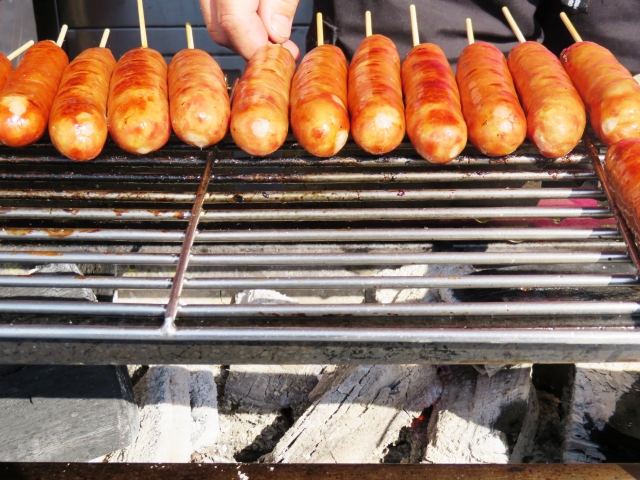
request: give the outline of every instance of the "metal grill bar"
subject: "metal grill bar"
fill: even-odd
[[[588,316],[618,315],[627,316],[640,315],[640,302],[576,301],[548,301],[550,302],[468,303],[372,304],[338,304],[290,305],[196,305],[183,306],[180,310],[180,318],[219,318],[312,317],[396,317],[400,316],[413,317],[492,316],[542,316],[557,317],[583,315]],[[0,302],[0,313],[44,314],[51,315],[66,315],[153,316],[165,315],[165,307],[154,305],[99,303],[88,302],[18,301],[5,300]],[[2,337],[10,326],[0,325],[0,337]]]
[[[376,288],[453,288],[457,289],[472,288],[574,288],[622,286],[639,286],[640,282],[634,275],[582,275],[578,274],[549,275],[484,275],[456,277],[307,277],[283,278],[268,277],[218,278],[202,278],[184,279],[183,289],[209,289],[213,290],[230,289],[238,290],[253,289],[349,289]],[[59,288],[153,289],[171,289],[173,283],[171,278],[118,277],[52,276],[37,275],[33,276],[0,276],[0,287]]]
[[[285,192],[273,191],[251,192],[220,192],[206,193],[204,203],[288,203],[354,201],[394,201],[461,200],[527,199],[603,198],[605,193],[598,189],[537,189],[533,188],[523,189],[459,189],[437,190],[420,189],[412,190],[355,190],[291,191]],[[122,192],[98,190],[75,190],[65,191],[28,189],[30,190],[0,190],[0,198],[11,199],[85,200],[92,201],[131,201],[189,203],[195,201],[195,194],[167,192],[156,192],[140,191]]]
[[[628,262],[630,257],[625,253],[576,252],[556,253],[499,252],[427,252],[403,254],[356,253],[334,254],[261,254],[219,255],[191,254],[190,265],[197,266],[226,267],[237,266],[309,266],[382,265],[440,264],[486,265],[547,264],[583,264],[621,262]],[[179,255],[163,254],[58,253],[42,252],[0,252],[0,262],[17,263],[86,263],[128,265],[173,265],[178,263]]]
[[[218,243],[281,243],[326,242],[365,242],[449,241],[560,240],[613,239],[620,238],[620,232],[615,229],[547,228],[431,228],[417,229],[395,228],[391,229],[346,229],[342,230],[330,229],[278,230],[212,231],[196,233],[195,242]],[[22,228],[0,228],[0,240],[77,241],[164,242],[182,242],[184,238],[184,231],[122,229]]]

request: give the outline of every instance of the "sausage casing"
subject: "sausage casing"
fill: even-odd
[[[461,98],[462,110],[468,129],[469,138],[473,145],[486,155],[499,156],[510,154],[521,145],[527,134],[526,118],[518,99],[510,72],[504,54],[493,45],[483,42],[476,42],[466,47],[459,58],[456,75]]]
[[[108,128],[112,138],[122,149],[135,154],[145,154],[160,148],[168,141],[171,131],[169,111],[167,77],[167,65],[161,54],[149,48],[136,48],[123,55],[116,65],[111,81],[108,103]]]
[[[442,49],[435,44],[421,44],[411,49],[402,66],[402,79],[406,102],[406,120],[408,136],[419,154],[425,159],[435,163],[447,163],[459,155],[467,144],[467,129],[461,109],[459,93],[454,74]]]
[[[105,144],[108,132],[106,115],[110,81],[116,62],[110,50],[106,48],[91,48],[83,52],[71,62],[64,73],[51,111],[49,123],[49,133],[53,144],[62,154],[76,161],[88,161],[99,155]]]
[[[640,87],[626,68],[620,64],[612,53],[603,47],[592,42],[580,42],[572,45],[563,51],[560,56],[562,64],[569,75],[587,108],[592,126],[596,134],[609,147],[620,140],[631,138],[640,138]]]
[[[0,53],[0,91],[3,88],[7,80],[13,71],[13,65],[4,54]]]
[[[348,138],[350,125],[347,107],[347,60],[342,50],[332,45],[326,44],[317,47],[306,55],[293,79],[291,94],[291,123],[294,134],[299,143],[311,154],[320,157],[329,157],[338,153],[344,146]]]
[[[566,155],[572,151],[581,139],[586,125],[586,112],[583,102],[557,57],[544,46],[536,42],[529,41],[518,45],[512,49],[508,57],[508,65],[527,118],[527,130],[529,138],[544,157],[557,158]]]
[[[47,40],[39,42],[27,50],[21,62],[8,79],[0,95],[0,143],[13,147],[20,147],[28,145],[38,140],[45,132],[51,108],[63,73],[68,64],[68,58],[65,52],[52,41]]]
[[[252,155],[262,156],[271,154],[283,145],[288,133],[289,123],[289,105],[291,85],[296,66],[295,59],[287,49],[279,45],[267,44],[256,51],[250,60],[234,92],[231,116],[231,133],[236,144],[243,150]]]
[[[399,54],[393,42],[387,37],[380,35],[373,35],[364,39],[354,54],[349,70],[348,85],[348,101],[351,118],[351,129],[354,140],[364,150],[373,154],[384,154],[396,148],[403,140],[406,129],[406,124],[403,99]]]
[[[633,233],[636,240],[636,244],[640,245],[640,139],[627,139],[619,142],[610,147],[605,157],[605,173],[616,203]]]
[[[174,56],[169,66],[168,74],[171,122],[174,131],[178,137],[186,143],[202,148],[210,146],[222,140],[228,130],[230,115],[229,97],[223,72],[215,60],[206,52],[196,49],[187,49],[179,52]]]

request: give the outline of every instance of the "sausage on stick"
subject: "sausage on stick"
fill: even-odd
[[[565,49],[560,56],[561,61],[587,108],[593,129],[602,142],[609,146],[621,140],[631,138],[640,138],[640,87],[626,68],[620,64],[609,50],[593,42],[583,41],[564,12],[560,15],[577,43]]]
[[[173,58],[169,66],[168,75],[171,123],[174,131],[178,137],[186,143],[202,148],[214,145],[224,138],[229,126],[230,112],[229,96],[224,75],[216,61],[207,53],[194,47],[191,25],[187,23],[187,40],[188,48],[177,53]]]
[[[0,92],[14,69],[11,61],[17,57],[22,53],[34,45],[34,41],[30,39],[30,41],[26,43],[13,52],[6,56],[0,52]]]
[[[448,163],[460,154],[467,144],[467,128],[461,109],[460,98],[454,74],[442,49],[434,44],[420,44],[415,8],[412,4],[410,8],[414,48],[408,54],[402,66],[402,79],[406,103],[406,120],[408,136],[419,154],[427,160],[436,163]]]
[[[557,158],[566,155],[572,151],[582,138],[586,124],[586,112],[583,102],[557,57],[542,45],[536,42],[526,41],[506,6],[502,10],[520,42],[508,55],[508,65],[525,112],[527,116],[527,132],[529,138],[544,157]]]
[[[245,70],[233,94],[231,117],[231,133],[234,140],[240,148],[251,155],[262,156],[268,155],[280,148],[286,139],[289,126],[289,105],[291,85],[296,66],[295,60],[290,51],[280,45],[267,44],[257,50],[249,61]]]
[[[355,52],[348,72],[348,103],[351,116],[351,129],[354,140],[361,148],[370,153],[379,155],[387,153],[399,146],[405,136],[406,126],[401,77],[400,58],[397,49],[391,40],[385,36],[372,34],[371,15],[367,11],[366,20],[366,37]]]
[[[456,76],[461,98],[462,110],[468,129],[469,140],[483,153],[490,156],[500,156],[510,154],[521,145],[527,134],[526,118],[518,99],[510,72],[504,54],[493,45],[483,42],[475,42],[470,19],[467,19],[467,31],[470,44],[463,50],[458,62]]]
[[[142,47],[128,51],[117,63],[111,81],[108,103],[108,128],[112,138],[122,149],[135,154],[145,154],[159,149],[166,144],[170,136],[171,128],[169,109],[167,78],[167,66],[162,54],[149,48],[147,41],[142,0],[138,0],[138,7]]]
[[[313,155],[320,157],[329,157],[338,153],[344,146],[348,139],[350,124],[347,106],[347,60],[342,50],[332,45],[324,44],[322,13],[317,13],[318,46],[306,55],[293,79],[291,94],[291,123],[294,134],[300,145]]]
[[[99,47],[85,50],[72,61],[65,71],[50,114],[49,133],[53,144],[62,154],[76,161],[86,161],[97,157],[103,149],[108,133],[106,117],[109,88],[111,78],[116,62],[110,50],[105,48],[110,29],[106,29]]]
[[[47,40],[39,42],[27,50],[22,60],[18,66],[8,78],[4,87],[0,93],[0,143],[13,147],[22,147],[39,140],[46,130],[50,111],[63,73],[68,64],[68,58],[66,54],[60,47],[64,40],[67,29],[64,24],[57,42]]]

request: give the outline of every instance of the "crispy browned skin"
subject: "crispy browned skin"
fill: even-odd
[[[570,46],[561,53],[560,59],[587,108],[592,126],[596,134],[608,147],[621,140],[631,138],[640,138],[640,87],[626,68],[620,64],[612,53],[603,47],[592,42],[580,42]]]
[[[4,54],[0,53],[0,92],[5,84],[7,80],[13,71],[13,65]]]
[[[640,247],[640,139],[627,139],[619,142],[610,147],[605,157],[605,172],[616,203],[633,233],[637,243]]]
[[[476,42],[463,50],[458,62],[456,76],[461,98],[462,110],[468,129],[469,138],[473,145],[486,155],[499,156],[510,154],[520,146],[526,137],[527,131],[526,117],[519,102],[504,54],[493,45],[483,42]]]
[[[286,141],[289,125],[288,116],[291,85],[296,66],[295,60],[289,51],[279,45],[268,44],[258,49],[248,63],[245,71],[234,92],[231,116],[231,133],[236,144],[249,154],[259,156],[269,155],[278,149]]]
[[[169,66],[168,75],[171,120],[174,131],[180,139],[189,144],[202,148],[215,144],[222,140],[228,130],[230,115],[230,102],[224,75],[216,61],[206,52],[196,49],[186,49],[177,53],[173,58]]]
[[[572,151],[581,139],[586,125],[586,112],[583,102],[557,57],[540,43],[530,41],[518,45],[512,49],[507,60],[518,93],[527,116],[527,125],[528,137],[544,157],[557,158],[566,155]]]
[[[348,138],[350,125],[347,107],[347,61],[342,51],[333,45],[320,45],[306,55],[294,77],[291,92],[291,122],[293,131],[299,143],[311,154],[320,157],[329,157],[338,153],[344,146]]]
[[[112,138],[122,149],[135,154],[145,154],[160,149],[168,141],[171,131],[168,96],[167,75],[167,65],[161,54],[149,48],[136,48],[128,52],[118,61],[112,77],[108,102],[108,128]]]
[[[53,42],[47,40],[38,43],[27,50],[21,62],[8,79],[0,95],[0,143],[13,147],[20,147],[28,145],[36,141],[42,136],[46,129],[50,111],[64,70],[68,64],[68,58],[65,52]]]
[[[97,157],[103,149],[108,133],[106,115],[110,80],[116,62],[110,50],[105,48],[93,48],[84,51],[74,59],[64,72],[50,115],[49,126],[49,134],[54,145],[62,154],[76,161],[86,161]]]
[[[402,66],[402,79],[406,105],[406,115],[407,133],[418,153],[425,159],[435,163],[448,163],[459,155],[467,144],[467,127],[462,114],[458,89],[453,72],[445,55],[441,48],[433,44],[421,44],[411,49]]]
[[[406,128],[399,55],[395,46],[389,38],[381,35],[373,35],[364,39],[354,54],[349,70],[348,85],[348,101],[351,118],[351,130],[355,142],[366,151],[373,154],[384,154],[396,148],[403,140]]]

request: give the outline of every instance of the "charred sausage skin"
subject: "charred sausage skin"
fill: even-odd
[[[258,49],[250,60],[234,92],[231,114],[231,133],[234,140],[241,149],[252,155],[261,156],[269,155],[282,146],[288,133],[289,123],[289,105],[291,85],[296,66],[295,59],[287,49],[279,45],[268,44]]]
[[[161,54],[149,48],[136,48],[124,54],[117,63],[112,77],[108,102],[108,128],[112,138],[125,151],[136,154],[145,154],[160,149],[168,141],[171,131],[168,96],[167,73],[167,65]]]
[[[332,45],[325,44],[317,47],[306,55],[293,79],[291,94],[291,122],[294,135],[303,148],[313,155],[320,157],[330,157],[337,154],[344,146],[348,138],[350,126],[349,116],[347,108],[347,60],[342,50]]]
[[[592,42],[580,42],[572,45],[563,51],[560,56],[561,62],[579,93],[587,108],[593,129],[602,142],[609,146],[623,139],[640,138],[640,87],[626,68],[620,64],[612,53],[605,48]]]
[[[20,64],[9,77],[4,87],[0,93],[0,143],[13,147],[20,147],[28,145],[40,139],[46,130],[50,112],[63,73],[69,62],[66,53],[52,41],[47,40],[38,43],[27,50]]]
[[[544,157],[557,158],[566,155],[572,151],[582,138],[586,124],[586,112],[583,102],[557,57],[540,43],[530,41],[518,45],[512,49],[508,57],[508,65],[527,118],[527,132],[529,138]]]
[[[168,74],[171,122],[174,131],[181,140],[188,144],[202,148],[216,144],[223,139],[228,130],[230,115],[230,106],[228,93],[224,75],[218,64],[208,53],[197,49],[187,49],[179,52],[174,56],[169,66]]]
[[[402,79],[406,103],[406,120],[408,136],[419,154],[427,160],[436,163],[448,163],[461,153],[467,142],[467,127],[462,114],[459,93],[454,74],[442,49],[435,44],[421,44],[411,49],[402,66]]]
[[[71,62],[64,73],[50,114],[49,133],[54,146],[64,155],[76,161],[86,161],[97,157],[103,149],[108,133],[106,114],[110,81],[116,62],[110,50],[106,48],[91,48],[83,52]]]
[[[373,35],[364,39],[354,54],[349,70],[348,83],[348,102],[351,119],[351,132],[356,143],[367,152],[378,155],[387,153],[396,148],[403,140],[406,130],[406,123],[402,90],[400,59],[397,49],[390,39],[381,35]]]
[[[456,76],[461,98],[462,110],[468,129],[468,136],[473,145],[483,153],[490,156],[501,156],[509,154],[516,150],[523,142],[527,133],[526,117],[519,102],[504,54],[493,45],[483,42],[475,42],[464,49],[458,61]]]

